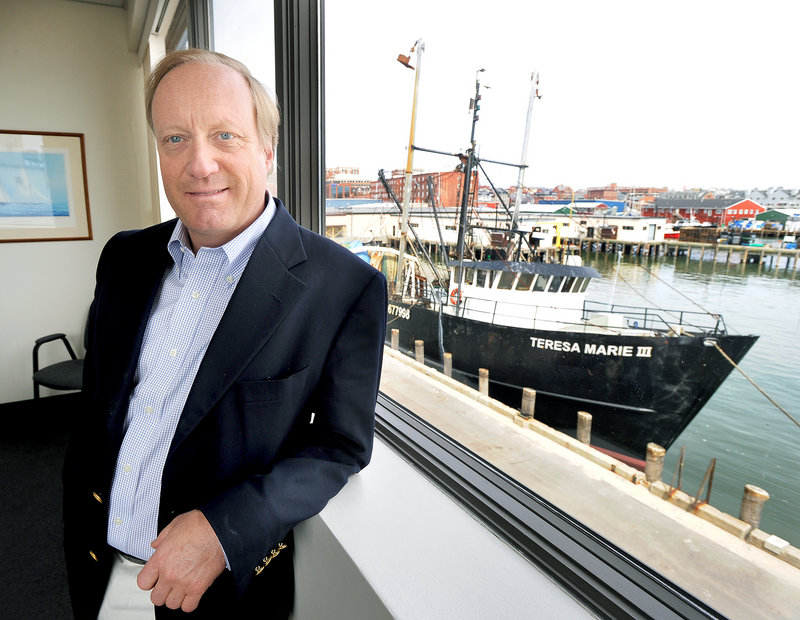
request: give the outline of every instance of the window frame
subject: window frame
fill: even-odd
[[[381,392],[376,403],[376,435],[496,533],[498,537],[551,576],[582,603],[603,617],[621,618],[668,617],[697,618],[724,618],[718,612],[491,465]],[[276,90],[283,114],[278,163],[278,192],[299,224],[317,232],[324,231],[324,150],[325,146],[324,81],[324,0],[275,0]]]
[[[376,409],[376,435],[482,522],[500,538],[549,575],[595,613],[607,618],[725,618],[720,613],[636,559],[472,452],[383,393],[379,393]]]

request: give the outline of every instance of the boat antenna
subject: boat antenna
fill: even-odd
[[[457,243],[457,252],[459,259],[459,267],[462,266],[464,255],[464,245],[467,222],[467,215],[469,207],[469,200],[471,192],[471,180],[475,159],[475,137],[476,125],[479,118],[480,102],[481,98],[480,93],[480,83],[479,74],[485,71],[484,67],[476,70],[475,91],[475,97],[471,100],[470,105],[473,114],[471,130],[470,145],[466,157],[466,161],[461,160],[464,172],[460,218]]]
[[[516,195],[511,225],[511,230],[516,230],[524,184],[524,179],[526,167],[528,145],[531,119],[534,100],[541,97],[538,91],[539,79],[539,75],[536,71],[531,74],[531,89],[527,111],[521,158],[518,176]]]

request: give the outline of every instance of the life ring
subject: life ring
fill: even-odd
[[[460,302],[461,298],[461,293],[459,288],[455,287],[450,293],[449,297],[451,304],[456,305]]]

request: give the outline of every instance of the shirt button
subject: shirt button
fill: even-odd
[[[114,522],[115,525],[121,525],[122,523],[122,519],[120,518],[115,518],[113,522]]]
[[[169,356],[172,357],[176,357],[177,353],[177,349],[174,348],[169,351]]]
[[[131,469],[132,469],[130,465],[126,464],[125,466],[124,464],[123,471],[126,473],[130,473]]]
[[[234,279],[234,277],[229,275],[229,276],[226,277],[226,281],[228,284],[233,283]]]
[[[198,291],[194,291],[191,296],[193,299],[197,299],[201,296],[200,295]]]
[[[152,406],[146,406],[145,409],[145,413],[149,415],[151,415],[153,412],[154,411]]]

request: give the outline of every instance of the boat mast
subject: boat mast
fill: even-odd
[[[538,92],[539,75],[536,71],[531,74],[531,90],[527,112],[522,151],[519,170],[515,201],[510,230],[516,230],[520,207],[525,174],[530,125],[534,100],[541,97]]]
[[[422,53],[424,49],[424,42],[419,38],[411,48],[411,52],[416,51],[416,69],[409,64],[409,57],[401,54],[397,60],[407,67],[415,70],[415,78],[410,132],[407,161],[405,173],[400,234],[399,252],[395,283],[395,294],[402,296],[403,283],[404,261],[407,243],[408,227],[408,221],[411,201],[413,160],[417,102]]]
[[[468,212],[471,180],[473,167],[475,162],[475,136],[476,124],[479,118],[478,114],[480,107],[480,88],[479,73],[486,70],[482,68],[476,72],[476,87],[474,100],[471,102],[473,115],[470,141],[470,145],[464,167],[464,176],[460,217],[457,245],[457,254],[459,258],[459,264],[463,263],[464,253],[464,246]]]

